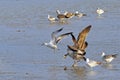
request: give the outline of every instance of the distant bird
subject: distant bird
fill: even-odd
[[[62,14],[59,10],[56,10],[57,16],[58,19],[62,20],[66,19],[71,18],[74,16],[74,13],[68,12],[66,10],[66,12]]]
[[[67,18],[64,14],[58,14],[57,17],[59,20],[63,20]]]
[[[70,35],[72,32],[65,33],[60,35],[57,37],[56,36],[57,33],[63,30],[63,28],[60,29],[53,32],[52,31],[52,35],[51,33],[52,41],[51,39],[49,43],[46,43],[46,42],[41,45],[44,45],[50,48],[55,49],[59,49],[57,47],[57,43],[62,39],[68,35]]]
[[[57,16],[58,19],[60,23],[66,23],[66,19],[67,19],[65,15],[67,13],[62,13],[58,10],[56,10]]]
[[[99,8],[98,7],[96,11],[99,16],[104,13],[104,10]]]
[[[75,13],[75,17],[76,16],[80,18],[84,16],[88,16],[86,14],[78,12],[77,10]]]
[[[59,19],[67,18],[65,16],[66,13],[62,13],[58,10],[56,10],[58,20]]]
[[[94,60],[90,60],[89,58],[86,58],[86,63],[89,67],[93,67],[97,66],[101,64],[102,63]]]
[[[75,16],[75,14],[71,12],[67,12],[67,11],[63,14],[67,17],[65,18],[71,18]]]
[[[102,56],[101,54],[103,60],[107,63],[113,62],[111,61],[116,58],[118,54],[112,54],[106,55],[104,54],[106,53],[102,52]]]
[[[78,61],[79,62],[81,60],[85,60],[85,57],[84,57],[86,53],[85,49],[87,48],[88,44],[85,40],[87,35],[88,35],[89,30],[90,32],[91,25],[90,25],[88,26],[79,33],[77,40],[76,39],[73,34],[71,34],[72,38],[72,40],[74,44],[73,46],[68,45],[67,54],[64,55],[64,59],[65,58],[69,55],[74,61],[73,67],[75,65],[76,67]]]
[[[48,14],[48,19],[51,23],[52,22],[58,21],[56,18],[49,15]]]

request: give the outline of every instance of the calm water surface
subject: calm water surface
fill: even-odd
[[[0,0],[0,79],[3,80],[119,80],[120,78],[119,74],[120,72],[120,55],[110,64],[104,64],[100,66],[96,67],[92,69],[86,66],[84,62],[79,63],[79,66],[74,68],[70,66],[73,64],[73,60],[71,58],[67,57],[67,59],[63,59],[63,56],[66,52],[67,46],[65,45],[72,44],[70,36],[64,39],[60,42],[58,46],[60,50],[55,53],[54,52],[54,51],[44,46],[41,46],[41,43],[46,42],[48,42],[51,37],[51,32],[62,27],[64,27],[64,29],[61,33],[69,32],[70,31],[74,32],[74,34],[77,38],[78,33],[85,27],[92,24],[92,28],[87,38],[89,45],[87,49],[87,53],[86,56],[90,58],[98,61],[102,61],[100,56],[102,51],[106,52],[108,54],[116,53],[120,54],[120,18],[120,1],[118,0],[68,0],[70,1],[62,0],[28,0],[14,0]],[[75,17],[69,20],[67,24],[63,24],[57,23],[51,24],[47,19],[47,15],[49,14],[56,17],[56,12],[54,12],[58,9],[62,12],[67,11],[74,12],[78,10],[87,14],[88,15],[84,17],[79,19],[80,18]],[[97,16],[96,11],[96,9],[99,7],[105,10],[105,13],[100,17]],[[64,70],[64,66],[66,66],[68,70]]]

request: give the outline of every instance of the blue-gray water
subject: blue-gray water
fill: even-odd
[[[109,54],[115,53],[120,54],[120,1],[118,0],[28,0],[0,0],[0,80],[119,80],[120,78],[119,74],[120,72],[120,55],[110,64],[106,64],[96,67],[91,70],[91,68],[87,67],[84,62],[79,63],[79,67],[74,69],[70,66],[73,64],[73,60],[71,58],[67,57],[67,59],[63,59],[63,55],[66,53],[67,45],[70,44],[72,45],[71,38],[69,37],[63,39],[58,45],[58,46],[60,50],[55,53],[54,52],[54,51],[44,46],[41,46],[41,43],[50,41],[51,36],[51,32],[56,30],[62,27],[64,27],[63,31],[59,34],[71,31],[75,33],[76,38],[78,34],[85,26],[92,25],[92,29],[88,35],[87,40],[89,44],[87,49],[87,53],[86,56],[90,58],[98,61],[102,61],[101,58],[101,52],[103,51]],[[56,12],[54,12],[58,9],[63,12],[66,11],[74,12],[78,10],[87,14],[88,15],[79,19],[77,17],[71,18],[73,19],[68,20],[68,24],[61,24],[57,23],[51,24],[47,19],[47,15],[49,14],[53,16],[56,16]],[[96,10],[99,6],[101,8],[106,12],[100,17],[96,14]],[[68,70],[63,70],[65,65],[66,67],[67,65]]]

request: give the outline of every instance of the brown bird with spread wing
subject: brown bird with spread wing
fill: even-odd
[[[90,25],[88,26],[81,31],[78,36],[77,39],[75,38],[73,34],[71,34],[72,38],[72,40],[74,44],[73,46],[68,45],[67,54],[64,55],[65,59],[68,55],[72,58],[73,58],[74,62],[73,66],[77,66],[77,62],[81,60],[86,60],[85,56],[86,52],[85,49],[86,49],[88,45],[87,41],[85,41],[86,37],[87,37],[88,33],[90,30],[92,26]]]

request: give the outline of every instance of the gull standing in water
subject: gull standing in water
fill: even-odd
[[[89,67],[93,67],[97,66],[101,64],[102,63],[94,60],[90,60],[89,58],[86,58],[86,63]]]
[[[56,9],[57,17],[59,20],[63,20],[66,18],[65,14],[66,16],[66,11],[65,13],[61,13],[58,9],[57,11]]]
[[[117,54],[113,54],[105,55],[104,51],[103,53],[102,51],[102,55],[101,55],[103,60],[107,63],[113,62],[111,61],[117,57]]]
[[[64,13],[67,19],[68,17],[69,19],[75,16],[75,14],[71,12],[67,12],[67,11]]]
[[[86,14],[78,12],[77,10],[75,13],[75,17],[76,16],[80,18],[84,16],[88,16]]]
[[[63,14],[59,12],[61,11],[57,10],[56,9],[57,17],[58,18],[60,22],[65,23],[66,23],[66,20],[71,18],[76,14],[69,12],[66,11],[64,14],[63,12]]]
[[[99,8],[96,10],[96,11],[99,16],[104,13],[104,10]]]
[[[91,27],[91,25],[88,26],[79,33],[77,40],[76,39],[73,34],[71,34],[72,38],[72,40],[74,44],[73,46],[68,45],[67,54],[64,55],[64,59],[65,58],[69,55],[74,61],[74,62],[73,66],[77,66],[77,62],[79,62],[81,60],[86,60],[84,56],[85,56],[86,52],[85,49],[87,48],[88,44],[85,40],[87,36],[89,31],[90,31]]]
[[[48,19],[50,22],[54,22],[58,21],[56,18],[49,15],[48,14]]]
[[[46,43],[46,42],[41,45],[44,45],[55,50],[58,49],[57,44],[59,41],[68,35],[72,33],[72,32],[65,33],[60,35],[57,37],[56,36],[57,33],[63,30],[63,28],[60,29],[53,32],[52,31],[52,35],[51,33],[52,41],[51,39],[49,43]]]
[[[61,11],[57,10],[56,11],[58,19],[65,18],[72,18],[75,14],[71,12],[67,12],[67,11],[64,13],[63,14],[59,12]]]

